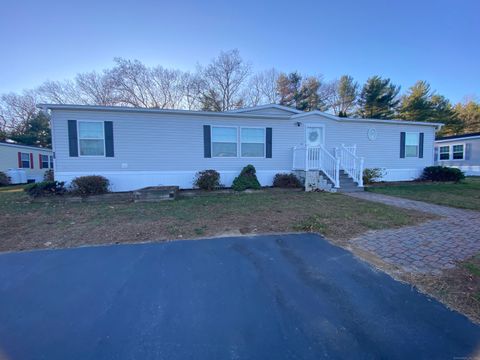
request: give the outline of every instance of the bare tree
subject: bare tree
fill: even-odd
[[[234,50],[223,52],[208,65],[205,68],[199,67],[199,72],[202,78],[205,82],[205,86],[203,90],[202,97],[209,103],[220,103],[220,111],[230,110],[241,106],[244,102],[242,95],[243,87],[250,73],[250,65],[245,63],[241,57],[238,50]],[[210,98],[215,94],[216,98]]]
[[[42,101],[51,103],[66,104],[81,104],[85,103],[79,94],[78,90],[74,82],[70,80],[60,81],[49,81],[47,80],[35,90],[38,94]]]
[[[157,98],[157,102],[160,108],[169,108],[174,109],[182,106],[184,95],[183,81],[182,72],[178,70],[167,69],[160,66],[158,66],[150,70],[151,83],[154,87],[153,92]]]
[[[92,72],[78,74],[75,79],[77,90],[84,103],[94,105],[100,105],[109,106],[116,105],[119,101],[112,78],[107,72],[99,73],[94,71]]]
[[[279,77],[279,72],[273,68],[253,75],[250,79],[247,91],[247,101],[250,106],[254,106],[262,104],[271,104],[278,103],[280,99],[277,88],[277,84]]]
[[[0,97],[0,121],[7,130],[12,131],[12,130],[19,131],[24,130],[26,124],[38,114],[38,110],[36,106],[39,101],[39,97],[36,91],[32,90],[27,90],[21,94],[11,93],[5,94]]]
[[[182,102],[182,107],[191,110],[199,110],[201,107],[201,97],[202,91],[205,85],[204,81],[201,78],[198,74],[186,72],[182,74],[181,83],[182,81],[182,95],[183,93]]]

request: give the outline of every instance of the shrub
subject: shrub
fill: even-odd
[[[50,170],[46,170],[44,174],[44,181],[54,181],[54,173],[52,169],[48,169]]]
[[[296,175],[292,173],[280,173],[275,175],[273,182],[273,186],[275,187],[286,188],[298,188],[302,187],[302,185],[300,181]]]
[[[363,183],[366,185],[371,184],[380,180],[381,180],[384,175],[383,170],[379,168],[365,168],[363,172]]]
[[[197,187],[201,189],[210,191],[218,188],[221,187],[220,180],[220,175],[217,171],[210,169],[211,170],[206,170],[198,172],[197,173],[195,177],[194,184]]]
[[[65,192],[64,182],[50,181],[44,181],[37,183],[32,183],[26,186],[24,190],[29,195],[36,198],[37,197],[45,196],[60,195],[64,194]]]
[[[246,165],[242,170],[240,174],[235,178],[233,182],[232,187],[235,191],[242,191],[248,189],[260,189],[260,184],[257,178],[256,173],[255,167],[252,165]]]
[[[447,167],[443,166],[431,166],[425,168],[421,176],[420,180],[427,181],[451,181],[458,182],[464,179],[465,177],[464,173],[460,169]]]
[[[4,172],[0,172],[0,186],[6,186],[10,184],[10,178]]]
[[[81,196],[97,195],[102,194],[109,192],[109,186],[110,184],[108,179],[102,176],[94,175],[89,176],[84,176],[78,177],[72,180],[72,188],[73,192]]]

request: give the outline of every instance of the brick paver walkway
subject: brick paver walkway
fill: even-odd
[[[420,273],[438,273],[445,269],[454,267],[456,261],[463,260],[480,252],[480,212],[453,208],[368,192],[347,194],[351,196],[370,201],[380,202],[385,204],[440,215],[441,219],[428,221],[419,225],[386,230],[371,231],[351,240],[352,245],[375,254],[388,263],[401,267],[404,271]]]

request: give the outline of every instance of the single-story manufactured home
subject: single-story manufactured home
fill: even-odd
[[[480,133],[471,133],[469,134],[457,135],[438,138],[435,142],[435,159],[437,164],[445,166],[458,168],[464,172],[468,176],[480,176]]]
[[[0,171],[5,173],[11,177],[11,183],[17,183],[36,182],[43,181],[45,171],[53,168],[53,153],[51,149],[6,142],[0,142]]]
[[[222,183],[228,187],[244,166],[251,164],[255,166],[260,183],[270,186],[276,173],[294,172],[318,185],[326,182],[334,189],[342,189],[341,178],[362,186],[362,169],[367,168],[383,168],[383,181],[411,180],[417,178],[425,167],[434,164],[434,146],[435,132],[442,124],[410,121],[343,118],[317,111],[305,112],[278,105],[268,105],[223,112],[147,109],[143,108],[102,106],[44,104],[39,107],[51,112],[52,138],[55,161],[55,179],[68,182],[75,177],[92,174],[106,176],[111,182],[113,191],[122,191],[157,185],[177,185],[183,188],[192,188],[195,175],[200,170],[215,169],[220,173]]]

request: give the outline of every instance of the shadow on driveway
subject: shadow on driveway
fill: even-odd
[[[332,245],[317,235],[297,234],[110,246],[0,254],[0,359],[85,359],[240,359],[399,358],[429,359],[480,356],[480,328],[458,313],[449,310],[439,303],[361,262],[348,252]]]

